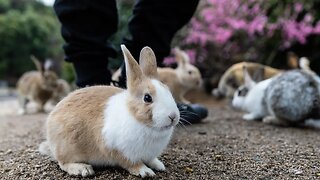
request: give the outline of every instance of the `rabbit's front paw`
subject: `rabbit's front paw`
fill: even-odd
[[[25,109],[21,108],[18,110],[18,115],[22,115],[26,114],[26,113]]]
[[[94,174],[94,172],[92,166],[87,164],[79,163],[68,163],[66,164],[60,164],[61,169],[67,172],[71,175],[81,175],[82,177],[86,177]]]
[[[152,169],[149,168],[145,165],[143,164],[137,168],[132,168],[128,169],[130,173],[136,176],[141,176],[142,178],[146,177],[150,177],[155,176],[155,174]]]
[[[254,114],[250,113],[248,114],[246,114],[242,116],[243,119],[249,121],[255,120],[259,118]]]
[[[165,167],[163,163],[157,158],[154,159],[148,163],[147,164],[149,167],[155,170],[160,171],[165,171]]]

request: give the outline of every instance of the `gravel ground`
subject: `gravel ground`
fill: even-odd
[[[205,97],[205,104],[209,107],[210,111],[209,117],[203,123],[184,127],[177,127],[172,140],[168,147],[160,158],[168,169],[164,172],[156,172],[156,177],[153,179],[320,179],[320,154],[319,150],[320,144],[318,140],[319,132],[315,129],[279,127],[263,124],[260,122],[250,122],[241,120],[241,113],[235,112],[223,103],[218,103],[211,100]],[[36,114],[23,116],[11,115],[0,116],[0,179],[82,179],[79,177],[72,177],[68,175],[60,169],[55,161],[45,156],[40,155],[37,150],[38,144],[44,140],[43,126],[46,116],[45,114]],[[95,169],[96,173],[93,177],[83,179],[139,179],[122,169],[118,168],[104,167],[106,168]]]

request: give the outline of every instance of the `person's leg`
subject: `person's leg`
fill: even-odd
[[[164,65],[162,63],[164,58],[170,54],[170,45],[173,38],[176,32],[184,26],[190,20],[194,13],[200,0],[192,0],[188,1],[180,0],[139,0],[135,5],[133,11],[133,15],[129,23],[129,31],[132,38],[124,38],[123,42],[131,52],[135,59],[139,59],[139,54],[141,50],[144,46],[148,46],[152,48],[155,53],[157,59],[157,63],[160,68]],[[120,69],[122,69],[121,74],[119,85],[125,88],[125,68],[123,63]]]
[[[152,48],[157,58],[158,66],[163,66],[162,62],[164,58],[170,54],[170,45],[173,38],[176,32],[184,26],[191,18],[195,11],[198,4],[199,0],[193,0],[189,1],[181,0],[139,0],[135,5],[133,11],[133,15],[129,23],[129,31],[132,37],[131,38],[124,39],[124,43],[136,59],[138,59],[140,51],[144,46],[148,46]]]
[[[77,78],[76,84],[80,87],[88,86],[98,84],[110,84],[111,79],[111,75],[108,69],[108,57],[112,57],[116,56],[116,52],[108,42],[109,37],[116,32],[118,20],[116,5],[115,0],[55,0],[54,9],[62,25],[62,35],[65,41],[64,50],[66,55],[65,60],[69,62],[72,62],[76,70]]]
[[[186,1],[182,0],[140,0],[134,5],[133,16],[129,23],[129,31],[131,35],[131,39],[124,39],[123,43],[125,44],[137,61],[141,50],[145,45],[151,47],[155,53],[158,66],[163,66],[162,62],[164,58],[170,54],[170,45],[175,33],[187,23],[191,18],[195,11],[199,1],[195,0]],[[198,123],[208,115],[208,111],[204,106],[197,104],[186,104],[178,103],[177,105],[181,114],[181,123],[189,124]],[[120,85],[124,85],[125,79],[125,69],[123,65],[120,80]]]

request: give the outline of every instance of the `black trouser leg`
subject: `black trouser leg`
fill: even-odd
[[[162,63],[164,58],[170,54],[170,45],[174,35],[181,28],[190,20],[195,11],[199,1],[200,0],[140,0],[135,4],[133,12],[133,16],[129,23],[129,31],[132,37],[131,39],[124,39],[123,43],[125,44],[135,58],[138,60],[140,51],[144,46],[148,46],[152,48],[155,53],[157,59],[157,63],[160,68],[164,65]],[[125,77],[125,70],[123,67],[122,70],[121,77]]]
[[[132,36],[132,39],[124,39],[124,43],[128,48],[135,58],[138,59],[140,51],[144,46],[149,46],[153,49],[155,53],[157,58],[158,66],[162,66],[163,58],[170,54],[170,46],[172,39],[176,32],[186,24],[191,18],[195,11],[198,4],[199,0],[139,0],[135,5],[133,11],[133,16],[129,23],[129,31]]]
[[[117,54],[108,41],[109,37],[116,32],[118,20],[115,0],[55,0],[54,9],[62,25],[62,35],[65,41],[64,50],[66,55],[65,60],[69,62],[72,62],[75,68],[77,76],[77,80],[76,82],[79,87],[83,87],[88,85],[103,84],[110,84],[111,76],[110,72],[107,67],[108,63],[108,57],[113,57]]]

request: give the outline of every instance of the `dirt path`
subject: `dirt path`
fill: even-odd
[[[203,102],[209,106],[210,114],[204,123],[185,127],[178,127],[169,146],[160,158],[163,161],[167,168],[166,172],[157,172],[156,179],[316,179],[320,178],[320,143],[319,138],[320,132],[314,129],[292,128],[285,128],[265,125],[260,122],[248,122],[240,119],[241,114],[236,112],[221,103],[216,103],[208,98],[204,97]],[[78,177],[72,177],[60,170],[56,162],[44,156],[40,155],[37,151],[38,144],[43,140],[43,126],[46,116],[45,114],[20,116],[12,115],[0,116],[0,179],[81,179]],[[108,168],[95,169],[97,174],[90,179],[139,179],[118,168]]]

